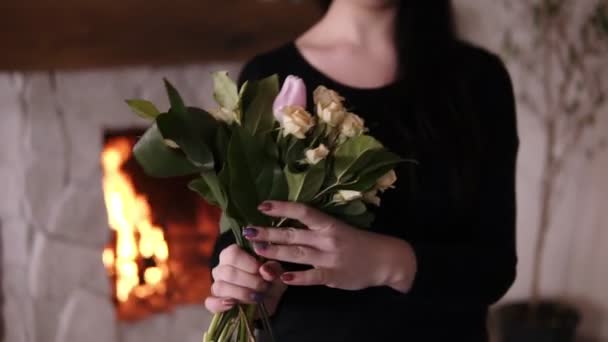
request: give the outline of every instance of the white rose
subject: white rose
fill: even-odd
[[[347,113],[342,104],[337,103],[333,102],[328,106],[321,109],[317,108],[317,113],[321,121],[326,123],[331,127],[338,127],[344,120],[347,114]]]
[[[314,125],[314,120],[310,114],[303,108],[299,106],[287,106],[282,109],[283,113],[282,124],[285,136],[290,134],[294,135],[297,139],[304,139],[306,134]]]
[[[363,193],[362,198],[364,202],[368,203],[373,204],[376,206],[380,206],[381,200],[379,196],[378,195],[378,189],[374,189],[367,192]]]
[[[347,113],[345,118],[340,127],[340,132],[342,136],[350,138],[360,135],[365,131],[364,120],[356,114],[352,113]]]
[[[376,183],[376,187],[381,191],[384,191],[395,186],[392,185],[397,181],[397,176],[394,170],[391,170],[385,174],[378,179]]]
[[[323,108],[328,107],[332,103],[336,103],[341,105],[344,100],[338,93],[323,86],[318,86],[313,93],[313,98],[315,105],[320,106]]]
[[[339,95],[338,93],[323,86],[318,86],[313,93],[313,99],[316,106],[317,114],[322,122],[326,123],[332,127],[336,127],[341,124],[347,114],[343,104],[344,98]]]
[[[333,201],[337,203],[344,203],[356,200],[362,198],[362,193],[358,191],[350,190],[339,190],[333,197]]]
[[[313,149],[309,149],[305,151],[306,160],[309,164],[313,165],[316,164],[322,160],[326,158],[329,153],[329,151],[325,145],[324,144],[320,144],[317,148]]]
[[[216,110],[210,113],[216,120],[226,122],[224,123],[231,124],[236,121],[237,116],[235,112],[222,107],[221,107]]]

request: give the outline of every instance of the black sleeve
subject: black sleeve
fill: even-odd
[[[473,237],[465,243],[411,243],[417,257],[418,269],[413,286],[409,294],[432,300],[438,300],[448,305],[485,306],[492,304],[502,297],[513,283],[516,272],[515,226],[516,214],[515,180],[516,160],[519,143],[516,125],[516,116],[515,103],[511,81],[507,70],[497,57],[492,56],[484,67],[478,66],[479,76],[473,87],[473,94],[479,113],[483,139],[481,157],[478,206],[472,224]]]
[[[239,75],[237,83],[239,87],[247,80],[257,80],[266,76],[261,57],[255,57],[244,65]],[[223,249],[237,242],[232,232],[228,231],[219,236],[215,244],[210,260],[210,267],[212,268],[219,264],[219,255]]]

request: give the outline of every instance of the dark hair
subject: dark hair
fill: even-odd
[[[399,5],[396,32],[396,44],[399,57],[399,76],[405,94],[412,99],[412,113],[410,125],[403,125],[404,118],[395,118],[395,124],[402,128],[405,138],[410,140],[414,155],[429,152],[442,154],[452,168],[451,193],[455,203],[467,206],[472,204],[469,200],[474,198],[473,194],[477,191],[479,135],[477,120],[468,102],[468,94],[458,74],[458,52],[461,45],[457,38],[451,0],[400,0]],[[332,0],[321,0],[322,7],[329,8]],[[408,130],[406,126],[414,128]]]

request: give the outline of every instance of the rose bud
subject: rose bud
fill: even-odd
[[[306,86],[302,79],[296,76],[291,75],[287,76],[279,93],[275,99],[273,105],[273,113],[276,120],[280,123],[282,123],[284,113],[283,112],[284,108],[288,106],[296,106],[304,108],[306,107]]]
[[[329,153],[329,151],[325,145],[324,144],[320,144],[317,148],[313,149],[310,149],[306,150],[305,154],[307,163],[313,165],[317,164],[317,163],[326,158]]]
[[[340,127],[340,134],[344,137],[351,138],[362,134],[366,130],[364,124],[364,120],[356,114],[352,113],[347,113],[345,118]]]
[[[222,107],[221,107],[214,111],[209,112],[216,120],[226,122],[224,123],[231,124],[236,121],[237,116],[235,112],[230,110],[228,110]]]
[[[331,127],[336,127],[340,125],[344,119],[347,113],[343,105],[343,99],[338,93],[323,86],[318,86],[313,93],[313,98],[316,106],[317,114],[322,122],[324,122]]]
[[[372,204],[376,206],[380,206],[381,200],[379,196],[377,195],[379,190],[375,188],[367,192],[363,193],[362,198],[364,202]]]
[[[380,191],[384,191],[395,186],[392,185],[397,181],[397,176],[394,170],[391,170],[385,174],[378,179],[376,185],[377,183],[377,187]]]
[[[338,190],[338,191],[333,197],[333,201],[336,203],[344,203],[356,200],[362,198],[362,193],[358,191],[350,190]]]
[[[285,106],[283,110],[282,124],[284,137],[289,134],[293,135],[299,139],[304,139],[306,134],[314,125],[314,120],[311,115],[303,108],[299,106]]]

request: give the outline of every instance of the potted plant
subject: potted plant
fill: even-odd
[[[538,120],[543,128],[545,149],[542,158],[542,178],[540,186],[540,213],[538,225],[538,235],[534,251],[530,298],[526,300],[502,305],[496,310],[495,321],[499,339],[503,342],[565,342],[574,341],[577,326],[581,315],[575,307],[559,300],[550,300],[541,296],[540,289],[541,270],[547,237],[552,223],[557,182],[562,174],[566,162],[573,153],[584,153],[590,159],[608,144],[606,139],[595,139],[589,134],[599,115],[608,114],[600,110],[608,103],[608,80],[602,79],[601,75],[608,59],[608,5],[605,1],[589,2],[571,0],[503,1],[509,11],[518,11],[518,18],[528,19],[530,26],[522,25],[513,26],[505,32],[503,43],[507,63],[521,71],[528,82],[539,86],[540,92],[522,88],[516,95],[521,106]],[[526,29],[523,37],[515,30]],[[584,12],[580,6],[589,6]]]

